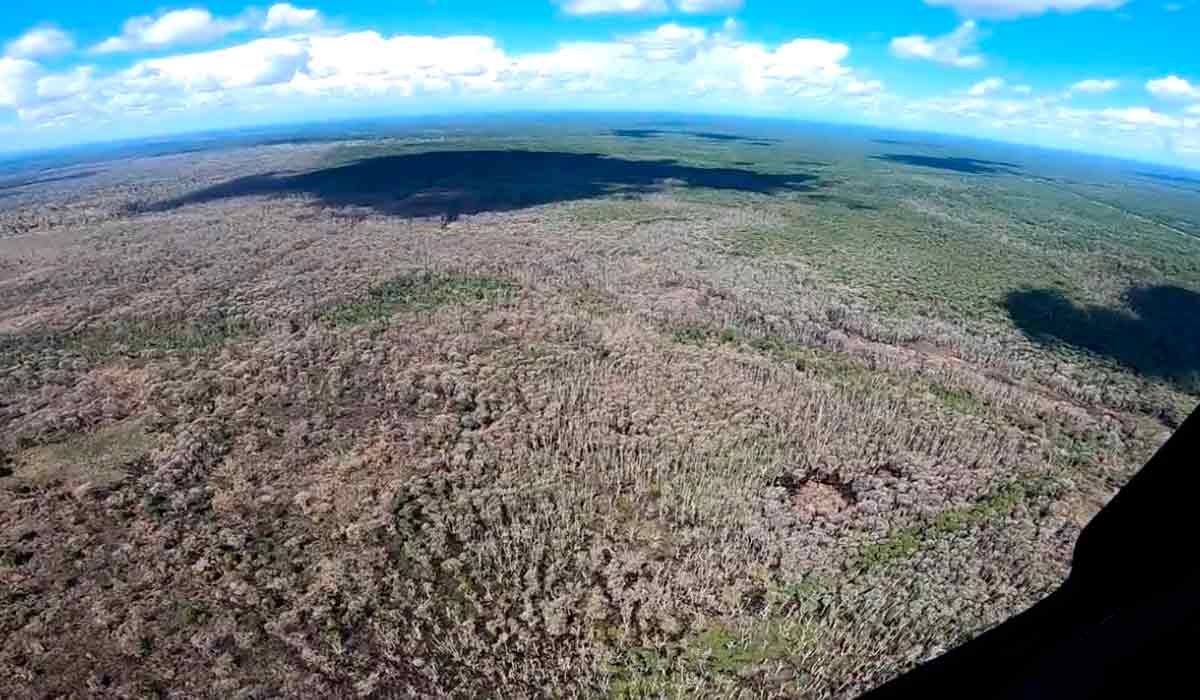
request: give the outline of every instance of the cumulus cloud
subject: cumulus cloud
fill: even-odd
[[[976,23],[972,19],[964,22],[949,34],[931,38],[920,34],[894,38],[889,45],[893,54],[904,59],[926,60],[962,68],[977,68],[985,63],[983,56],[973,52],[980,38],[980,32]]]
[[[671,0],[670,4],[665,0],[557,0],[564,13],[581,16],[624,14],[664,14],[673,9],[685,14],[718,14],[738,11],[743,5],[745,0]]]
[[[743,0],[675,0],[676,8],[681,12],[689,14],[715,14],[727,12],[733,12],[739,10],[743,4]]]
[[[105,40],[92,49],[98,53],[113,53],[166,48],[212,41],[233,32],[247,28],[247,21],[243,18],[219,18],[212,15],[208,10],[200,8],[188,8],[165,13],[157,17],[143,16],[134,17],[124,22],[122,34]]]
[[[642,56],[652,61],[673,61],[686,62],[693,59],[708,40],[708,34],[704,29],[686,27],[670,22],[652,30],[629,37],[626,41],[635,47]]]
[[[176,88],[190,91],[203,92],[288,83],[309,64],[309,51],[303,42],[289,39],[261,39],[226,49],[147,60],[137,63],[123,74],[126,84],[141,91]]]
[[[0,106],[9,107],[14,107],[24,102],[35,89],[36,80],[41,72],[36,63],[23,59],[8,57],[0,57]]]
[[[1072,84],[1068,90],[1068,93],[1102,94],[1110,92],[1119,87],[1120,82],[1113,79],[1085,79]]]
[[[889,93],[881,82],[852,66],[850,46],[817,38],[799,38],[779,43],[746,40],[734,23],[710,30],[671,21],[649,30],[604,41],[566,42],[537,53],[510,53],[489,36],[391,36],[372,31],[344,33],[305,30],[320,25],[320,15],[291,5],[275,12],[272,30],[288,34],[243,42],[232,47],[142,58],[123,71],[82,66],[59,72],[49,71],[30,60],[13,56],[0,58],[0,109],[14,111],[22,123],[35,127],[157,117],[177,111],[221,110],[221,114],[270,108],[299,110],[329,99],[379,100],[382,106],[415,97],[413,104],[513,104],[657,107],[685,104],[702,108],[735,103],[749,112],[862,114],[865,109],[889,116],[889,120],[924,119],[920,127],[1012,137],[1022,140],[1040,132],[1050,144],[1068,137],[1083,143],[1115,143],[1118,150],[1155,147],[1163,142],[1200,144],[1200,87],[1176,75],[1149,82],[1146,89],[1161,96],[1188,99],[1176,110],[1163,113],[1141,106],[1088,109],[1072,107],[1059,96],[1033,97],[1029,86],[1009,86],[999,77],[983,80],[954,96],[916,99]],[[972,68],[984,62],[975,49],[980,30],[969,20],[948,35],[939,37],[901,37],[892,43],[897,55]],[[248,30],[266,30],[273,7],[256,14],[242,13],[235,24]],[[138,40],[165,45],[204,33],[176,31],[154,36],[147,27]],[[1072,91],[1099,93],[1109,88],[1108,81],[1098,78],[1074,84]],[[229,21],[211,18],[192,27]]]
[[[9,57],[0,57],[0,107],[14,110],[23,122],[44,126],[58,124],[75,116],[80,109],[87,107],[86,99],[94,84],[95,69],[90,66],[78,66],[62,73],[50,73],[31,61]]]
[[[668,11],[666,0],[565,0],[559,4],[563,11],[568,14],[582,16],[612,14],[660,14]]]
[[[344,33],[291,30],[287,36],[261,38],[226,48],[144,58],[117,72],[85,67],[51,74],[30,61],[8,57],[0,65],[0,106],[12,108],[24,122],[40,125],[156,116],[180,110],[215,109],[249,111],[268,105],[302,105],[327,98],[392,100],[424,95],[443,100],[507,99],[552,104],[559,100],[587,99],[589,104],[668,105],[687,98],[756,105],[776,112],[799,104],[828,105],[840,100],[855,107],[873,105],[884,93],[884,85],[848,66],[849,46],[816,38],[799,38],[776,44],[744,40],[731,22],[713,31],[671,22],[643,32],[605,41],[565,42],[547,51],[510,54],[488,36],[387,36],[375,31]],[[135,22],[123,38],[131,44],[163,46],[217,34],[208,27],[221,21],[206,14],[168,20],[169,13],[152,20]],[[321,17],[279,10],[274,27]],[[246,28],[266,31],[270,10],[254,16],[242,14]]]
[[[21,36],[6,45],[6,52],[9,56],[26,59],[33,59],[57,56],[74,49],[74,42],[68,34],[53,26],[43,26],[31,29]]]
[[[1125,5],[1129,0],[924,0],[926,4],[939,7],[950,7],[965,17],[995,19],[1012,19],[1024,16],[1034,16],[1052,12],[1068,13],[1091,9],[1113,10]]]
[[[384,37],[372,32],[338,36],[311,37],[309,67],[286,87],[306,93],[340,91],[409,95],[424,92],[491,94],[503,92],[590,93],[599,96],[627,95],[636,99],[707,95],[727,90],[732,99],[767,95],[864,97],[880,92],[882,83],[859,78],[844,62],[850,51],[846,45],[817,39],[798,39],[773,47],[761,43],[741,41],[729,35],[670,23],[649,31],[605,42],[566,42],[549,51],[520,55],[508,55],[488,37]]]
[[[994,77],[986,79],[975,84],[968,89],[968,95],[975,97],[982,97],[999,90],[1006,84],[1002,78]]]
[[[70,70],[62,73],[46,75],[37,80],[35,90],[39,102],[51,102],[71,98],[86,92],[92,85],[95,72],[95,68],[91,66],[78,66]]]
[[[852,84],[851,70],[842,63],[849,54],[849,47],[844,44],[816,39],[798,39],[783,44],[772,51],[758,44],[746,44],[734,48],[726,61],[738,66],[742,85],[750,94],[762,94],[774,90],[794,96],[813,97],[828,95],[837,91],[843,91]]]
[[[373,31],[331,36],[310,37],[308,70],[296,76],[290,87],[305,93],[392,93],[406,96],[425,91],[448,91],[460,88],[495,90],[510,60],[490,37],[476,36],[433,37],[397,36],[387,38]]]
[[[892,96],[884,107],[910,127],[988,136],[1058,147],[1064,138],[1070,138],[1083,149],[1143,155],[1162,148],[1164,143],[1182,144],[1190,133],[1188,119],[1175,115],[1161,113],[1144,106],[1097,108],[1076,107],[1064,102],[1042,98],[962,97],[907,98]]]
[[[1194,85],[1187,80],[1174,75],[1170,75],[1166,77],[1148,81],[1145,88],[1153,95],[1161,99],[1176,100],[1200,99],[1200,84]]]
[[[1120,129],[1132,129],[1143,126],[1162,127],[1174,127],[1179,125],[1178,120],[1145,107],[1129,107],[1125,108],[1109,108],[1100,111],[1100,117]]]
[[[262,25],[263,30],[269,32],[280,30],[291,30],[312,28],[320,23],[320,15],[318,10],[314,9],[299,8],[288,3],[278,3],[273,5],[268,9]]]

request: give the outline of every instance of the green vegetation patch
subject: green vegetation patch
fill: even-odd
[[[81,355],[93,361],[103,361],[117,355],[136,355],[148,351],[173,352],[201,352],[218,347],[234,339],[256,334],[261,328],[255,321],[216,311],[197,318],[169,317],[149,319],[124,319],[91,325],[67,332],[46,332],[0,336],[0,366],[20,363],[24,358],[42,352],[66,352]]]
[[[930,393],[945,407],[956,412],[971,415],[977,415],[986,411],[986,406],[970,393],[962,389],[934,384],[930,384]]]
[[[180,612],[180,621],[187,626],[196,626],[205,624],[211,618],[211,614],[207,607],[201,603],[193,603],[184,606]]]
[[[911,557],[930,543],[940,538],[955,534],[994,519],[1006,516],[1031,497],[1045,493],[1053,487],[1049,477],[1039,477],[1026,481],[1007,484],[978,502],[969,506],[947,510],[939,513],[923,523],[891,532],[881,541],[869,544],[861,548],[853,565],[862,571]]]
[[[625,650],[605,668],[609,680],[608,697],[623,700],[636,700],[667,697],[694,697],[697,693],[751,686],[771,687],[778,692],[798,689],[805,674],[797,666],[805,650],[814,640],[809,626],[795,619],[767,619],[739,631],[722,625],[708,626],[663,648],[638,647]]]
[[[399,277],[371,287],[364,298],[339,305],[321,314],[322,319],[338,325],[357,325],[387,318],[400,311],[429,311],[450,305],[494,304],[509,299],[518,286],[509,280],[500,277],[460,274],[419,273]]]
[[[194,319],[143,319],[124,321],[98,326],[68,338],[66,345],[67,349],[98,358],[106,357],[120,350],[135,354],[150,350],[174,352],[202,352],[222,345],[231,340],[258,332],[257,325],[249,320],[217,313]]]

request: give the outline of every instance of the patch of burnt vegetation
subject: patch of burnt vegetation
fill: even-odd
[[[1057,211],[1086,223],[1088,236],[1070,239],[1029,223],[1037,182],[993,177],[987,188],[942,187],[927,171],[863,168],[861,151],[797,142],[775,150],[723,139],[669,138],[682,159],[728,164],[713,169],[592,151],[635,145],[590,131],[584,137],[515,135],[529,151],[497,154],[514,137],[473,134],[222,150],[105,166],[109,192],[50,182],[2,201],[0,254],[0,577],[7,585],[0,635],[0,697],[187,694],[199,686],[211,696],[318,697],[840,697],[858,693],[1036,601],[1068,572],[1075,533],[1163,438],[1158,412],[1188,412],[1195,400],[1170,385],[1057,343],[1011,343],[1014,322],[994,308],[1019,278],[1046,289],[1039,265],[1052,258],[1055,274],[1106,289],[1151,270],[1187,289],[1193,241],[1094,206],[1052,194]],[[785,170],[803,152],[829,160],[821,179],[752,173]],[[886,208],[888,216],[801,195],[835,183],[836,195]],[[172,202],[148,217],[123,217],[119,204]]]

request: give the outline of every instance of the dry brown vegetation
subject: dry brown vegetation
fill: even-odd
[[[1078,530],[1163,439],[1189,399],[1168,385],[1066,359],[1001,326],[917,313],[892,314],[796,250],[746,251],[747,230],[767,246],[788,222],[767,192],[736,206],[671,186],[630,199],[577,199],[439,221],[329,205],[301,195],[229,198],[162,211],[129,204],[162,201],[242,174],[318,165],[328,146],[280,147],[129,162],[125,173],[35,214],[31,198],[0,205],[11,236],[0,240],[0,690],[4,697],[850,697],[1020,611],[1062,581]]]

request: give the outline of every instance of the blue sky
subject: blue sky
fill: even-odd
[[[233,126],[358,116],[535,109],[617,109],[765,115],[949,132],[1200,167],[1200,0],[884,0],[832,3],[756,0],[380,0],[332,3],[306,2],[253,5],[229,1],[156,6],[124,1],[66,0],[42,5],[21,0],[0,16],[0,151]]]

